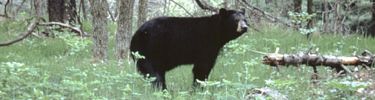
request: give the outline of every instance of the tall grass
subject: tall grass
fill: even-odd
[[[252,52],[253,50],[265,52],[274,52],[275,48],[280,48],[280,53],[295,53],[307,51],[310,47],[319,48],[319,53],[329,55],[339,55],[350,56],[355,51],[359,52],[366,50],[375,52],[374,39],[356,35],[342,36],[337,36],[328,34],[314,35],[312,41],[312,47],[305,37],[295,31],[273,26],[267,26],[267,28],[263,28],[261,32],[251,31],[245,34],[241,37],[229,43],[224,47],[208,80],[202,83],[204,87],[203,89],[192,89],[192,65],[184,65],[173,70],[167,73],[167,80],[168,90],[162,91],[152,88],[149,82],[153,79],[145,79],[136,72],[134,64],[131,62],[119,67],[115,61],[112,55],[114,51],[114,43],[110,42],[110,57],[108,62],[103,64],[91,64],[91,47],[84,48],[72,54],[67,53],[71,48],[63,38],[39,38],[32,36],[23,41],[10,46],[0,47],[0,99],[107,99],[127,99],[131,100],[136,99],[146,100],[153,99],[194,99],[246,99],[252,92],[255,88],[269,87],[277,91],[291,99],[338,99],[345,98],[350,99],[371,98],[375,96],[363,95],[356,93],[359,88],[365,88],[369,85],[349,86],[341,84],[343,82],[358,82],[362,83],[373,82],[372,80],[367,80],[357,81],[348,76],[337,78],[332,77],[332,73],[331,69],[324,67],[318,67],[320,77],[318,85],[312,85],[310,78],[313,69],[304,65],[300,71],[294,67],[282,68],[280,72],[276,72],[272,67],[261,64],[262,55],[257,53]],[[4,41],[16,37],[16,33],[22,32],[26,26],[22,21],[16,22],[1,22],[0,31],[0,41]],[[110,38],[112,42],[115,39]]]

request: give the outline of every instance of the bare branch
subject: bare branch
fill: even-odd
[[[44,23],[40,23],[40,25],[47,26],[53,25],[57,25],[62,27],[71,29],[73,32],[78,33],[77,35],[82,36],[87,36],[87,33],[82,31],[80,28],[74,27],[68,24],[63,23],[59,22],[48,22]]]
[[[195,0],[200,8],[204,10],[206,10],[216,12],[218,11],[218,9],[213,7],[209,5],[205,2],[201,2],[200,0]]]
[[[355,74],[354,75],[352,71],[343,64],[341,64],[341,67],[352,76],[355,78],[357,78],[357,76]]]
[[[105,5],[108,5],[106,10],[107,10],[108,13],[110,17],[113,22],[116,22],[116,19],[112,12],[111,12],[109,4],[107,0],[103,1],[107,4]],[[117,11],[116,9],[115,11]]]
[[[292,27],[292,25],[290,23],[282,21],[280,18],[274,17],[274,16],[269,14],[261,9],[250,4],[245,0],[240,0],[242,1],[242,3],[246,8],[247,9],[256,11],[261,13],[263,17],[264,17],[270,21],[273,22],[278,22],[288,27]],[[239,0],[237,0],[239,1],[241,1]]]
[[[7,11],[7,7],[10,2],[10,0],[7,0],[4,6],[4,15],[5,17],[9,17]]]
[[[7,41],[2,43],[0,43],[0,46],[7,46],[13,44],[22,40],[31,34],[37,26],[39,22],[39,20],[37,17],[36,20],[35,18],[29,26],[28,25],[27,31],[23,33],[18,37],[16,39]]]
[[[173,0],[169,0],[174,3],[181,8],[188,14],[192,17],[193,17],[193,13],[192,15],[188,10],[178,3]]]
[[[6,18],[11,18],[8,16],[0,14],[0,19],[1,17]]]

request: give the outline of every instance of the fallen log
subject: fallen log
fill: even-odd
[[[48,26],[52,25],[56,25],[66,28],[70,29],[74,32],[77,33],[78,36],[88,36],[88,33],[85,32],[78,27],[71,26],[71,25],[59,22],[44,22],[46,23],[41,23],[38,25]]]
[[[279,70],[279,66],[291,66],[289,65],[300,67],[298,66],[303,65],[312,66],[315,74],[317,73],[316,65],[317,66],[328,66],[335,69],[337,73],[347,73],[352,74],[352,72],[345,66],[362,66],[367,69],[369,69],[369,67],[373,66],[375,62],[375,55],[374,55],[370,52],[366,50],[361,55],[353,56],[340,56],[322,55],[311,53],[288,54],[271,53],[267,54],[263,57],[263,59],[262,63],[265,64],[269,65],[274,66]]]

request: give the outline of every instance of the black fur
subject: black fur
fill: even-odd
[[[132,38],[130,48],[131,52],[135,52],[137,51],[146,58],[137,60],[137,69],[144,75],[148,74],[156,78],[153,84],[166,90],[165,77],[165,73],[179,65],[186,64],[194,64],[193,72],[194,76],[194,80],[203,80],[207,79],[209,74],[215,63],[218,54],[221,48],[228,42],[240,36],[247,31],[247,24],[244,16],[244,11],[240,11],[220,9],[219,14],[215,14],[211,16],[199,17],[195,18],[189,17],[162,17],[153,19],[144,23],[136,32]],[[238,31],[239,22],[246,23],[246,25],[241,24],[240,31]]]

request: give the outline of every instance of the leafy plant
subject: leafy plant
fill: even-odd
[[[92,44],[92,41],[86,38],[79,37],[67,32],[62,32],[64,33],[61,33],[57,36],[61,39],[68,45],[70,49],[68,51],[68,55],[73,55],[81,51],[85,50],[85,52],[89,52],[88,51],[87,47]]]
[[[288,14],[290,17],[292,21],[292,23],[294,23],[298,25],[302,25],[302,27],[298,27],[299,32],[304,35],[317,31],[316,28],[307,28],[306,29],[305,24],[306,26],[308,21],[313,19],[316,15],[315,13],[313,14],[309,14],[305,12],[297,13],[299,12],[288,12]]]

